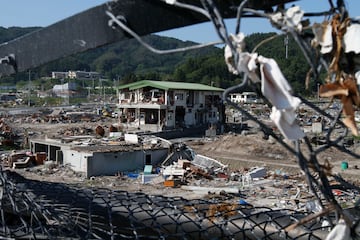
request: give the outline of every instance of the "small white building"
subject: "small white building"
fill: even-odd
[[[165,144],[137,143],[130,143],[118,142],[118,144],[109,144],[100,140],[93,141],[95,136],[74,136],[65,138],[53,139],[48,138],[42,139],[30,139],[30,151],[33,153],[46,153],[47,160],[55,162],[61,165],[66,165],[71,167],[74,171],[83,173],[87,177],[103,175],[114,175],[119,173],[134,172],[139,172],[143,170],[146,165],[151,165],[155,168],[168,157],[169,149],[169,145]]]
[[[242,93],[231,93],[230,96],[230,100],[235,103],[255,103],[259,101],[256,93],[252,92],[244,92]]]
[[[194,83],[145,80],[128,84],[119,87],[119,100],[118,107],[120,111],[119,117],[122,123],[145,129],[151,131],[160,131],[164,129],[172,129],[178,127],[190,127],[208,124],[215,124],[223,121],[223,112],[222,114],[223,105],[221,100],[223,89],[202,84]]]
[[[53,94],[56,96],[65,98],[71,96],[75,95],[77,92],[77,88],[78,90],[77,84],[73,82],[68,82],[70,83],[67,83],[59,85],[54,85],[53,88]]]
[[[96,72],[79,71],[69,71],[68,73],[68,77],[72,79],[99,79],[101,77],[100,73]]]
[[[69,72],[62,72],[54,71],[53,73],[52,71],[51,78],[54,79],[63,79],[68,78]]]
[[[67,78],[74,79],[98,79],[101,77],[100,73],[96,72],[79,71],[75,71],[59,72],[54,71],[52,74],[51,78],[56,79],[63,79]]]

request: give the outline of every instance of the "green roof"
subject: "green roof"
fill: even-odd
[[[189,90],[210,91],[224,91],[224,89],[203,84],[195,83],[179,82],[163,81],[143,80],[136,82],[127,84],[119,86],[119,89],[124,89],[129,88],[129,90],[133,90],[138,89],[145,87],[151,87],[164,90],[170,90],[174,89],[185,90]]]

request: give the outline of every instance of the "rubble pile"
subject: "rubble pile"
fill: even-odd
[[[231,218],[231,206],[267,207],[276,210],[290,209],[307,213],[321,212],[321,207],[309,188],[294,156],[288,152],[271,137],[267,137],[261,132],[257,131],[250,121],[245,124],[249,128],[243,132],[185,140],[175,143],[167,140],[169,146],[168,155],[162,165],[146,165],[144,169],[138,169],[134,171],[119,171],[115,174],[105,175],[86,176],[81,172],[74,171],[70,165],[63,165],[50,160],[39,153],[20,152],[20,151],[4,153],[2,157],[2,165],[6,168],[18,173],[27,178],[41,181],[71,184],[88,187],[95,189],[110,189],[115,191],[140,192],[153,196],[176,197],[181,197],[185,199],[205,199],[221,201],[223,209],[213,206],[208,209],[213,214],[221,214],[224,209]],[[18,120],[27,132],[24,136],[60,139],[61,144],[71,143],[74,151],[78,151],[85,146],[90,151],[103,151],[107,154],[115,155],[112,151],[130,151],[156,148],[164,142],[150,135],[141,135],[131,134],[130,142],[126,142],[125,131],[117,132],[116,120],[107,121],[101,117],[98,121],[77,122],[76,114],[72,115],[73,120],[53,116],[50,122],[40,114]],[[333,166],[332,171],[339,172],[344,176],[358,176],[359,160],[344,156],[334,149],[330,149],[326,152],[319,154],[321,160],[326,160]],[[353,207],[360,198],[359,192],[339,186],[341,185],[334,179],[332,185],[335,198],[344,208]],[[341,162],[347,162],[348,169],[340,169]],[[306,122],[310,113],[303,111],[302,116]],[[14,132],[19,132],[19,128],[4,127]],[[321,142],[320,136],[316,136],[315,141]],[[318,119],[310,117],[314,123]],[[120,133],[113,135],[109,133]]]
[[[120,172],[115,176],[97,176],[86,179],[83,175],[72,170],[67,166],[58,165],[46,159],[42,162],[37,160],[36,153],[22,153],[18,152],[2,157],[3,166],[13,168],[31,178],[53,181],[84,184],[87,186],[148,192],[149,194],[174,195],[186,196],[190,198],[205,197],[211,197],[222,194],[229,195],[238,201],[243,200],[252,205],[278,207],[292,207],[301,209],[306,206],[306,202],[311,200],[308,189],[295,161],[294,156],[287,152],[272,138],[265,139],[262,133],[252,133],[248,130],[248,134],[238,134],[232,133],[210,138],[204,138],[187,141],[186,143],[170,144],[169,158],[159,167],[153,166],[151,173],[145,173],[140,169],[136,172]],[[44,132],[50,136],[62,137],[85,135],[95,135],[97,126],[101,126],[105,132],[115,132],[113,122],[98,122],[64,125],[44,123],[42,127]],[[78,144],[83,144],[101,147],[108,145],[121,145],[121,141],[104,137],[97,137]],[[159,144],[159,140],[145,136],[138,139],[140,144],[151,147]],[[344,192],[337,196],[344,199],[344,204],[354,202],[357,197],[357,193],[348,193]],[[330,150],[328,155],[322,157],[332,161],[343,161],[335,151]],[[349,168],[343,173],[349,173],[352,166],[360,164],[347,157]],[[39,121],[41,115],[33,115],[22,122],[33,120]],[[122,143],[129,151],[133,144]],[[239,165],[240,159],[245,159],[247,164]],[[229,156],[233,158],[239,158],[235,165]],[[270,160],[279,164],[274,166],[269,165]],[[289,170],[288,164],[295,166]],[[31,136],[31,129],[27,131]],[[12,129],[8,127],[4,129]]]
[[[115,190],[124,190],[132,192],[141,192],[152,195],[157,195],[173,197],[180,196],[187,199],[210,198],[225,198],[234,202],[250,205],[256,207],[270,207],[274,209],[295,209],[301,211],[319,211],[320,207],[307,185],[303,173],[291,174],[280,171],[272,171],[259,167],[233,172],[226,170],[217,173],[209,171],[204,168],[196,167],[190,161],[181,159],[179,162],[162,169],[157,173],[155,169],[151,174],[152,176],[150,180],[144,181],[144,173],[140,172],[136,173],[120,172],[113,176],[98,176],[87,179],[80,173],[75,172],[68,166],[64,166],[58,165],[53,162],[46,162],[42,165],[19,169],[16,170],[23,175],[27,176],[31,179],[54,182],[66,182],[83,186],[99,188],[107,188]],[[346,207],[353,207],[360,198],[359,192],[352,190],[348,190],[341,186],[334,180],[332,183],[334,195],[339,203]]]
[[[77,126],[75,127],[68,127],[64,129],[59,129],[57,133],[58,136],[68,136],[85,135],[89,135],[94,133],[94,129],[89,128],[85,126]]]
[[[5,119],[0,119],[0,137],[1,145],[6,146],[13,146],[17,137],[12,128],[7,122]]]

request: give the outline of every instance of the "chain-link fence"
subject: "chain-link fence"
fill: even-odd
[[[25,239],[184,239],[324,239],[328,233],[329,225],[323,225],[324,219],[335,217],[331,215],[324,216],[319,215],[311,220],[303,221],[309,213],[299,212],[289,209],[274,209],[241,204],[230,199],[203,199],[189,200],[179,197],[173,197],[153,196],[142,193],[134,193],[104,189],[84,188],[66,184],[29,180],[13,172],[1,171],[0,175],[2,186],[0,234],[4,238]]]
[[[349,135],[359,136],[354,113],[360,105],[360,97],[358,86],[360,77],[359,50],[351,39],[358,39],[358,19],[351,19],[348,15],[344,1],[338,0],[335,5],[332,0],[328,0],[329,9],[322,12],[306,13],[296,6],[286,9],[281,6],[273,13],[252,8],[249,0],[227,2],[211,0],[191,1],[151,1],[149,2],[173,5],[183,11],[177,11],[180,20],[184,11],[200,15],[196,22],[211,21],[224,47],[225,61],[229,71],[244,78],[242,83],[226,90],[224,94],[224,101],[258,124],[265,135],[273,137],[285,148],[297,157],[300,169],[304,172],[310,190],[318,201],[321,209],[319,212],[299,212],[289,209],[280,209],[262,208],[239,204],[228,199],[196,200],[189,200],[182,198],[172,198],[104,189],[89,189],[63,184],[27,180],[14,173],[1,171],[0,176],[2,185],[1,198],[1,216],[0,235],[5,238],[64,239],[72,238],[89,239],[325,239],[331,228],[337,228],[344,235],[342,239],[355,238],[358,220],[357,202],[353,210],[343,209],[334,196],[329,179],[333,178],[344,187],[360,190],[339,176],[331,173],[329,163],[319,163],[319,157],[322,152],[330,148],[335,148],[356,157],[360,157],[343,146],[343,140]],[[244,36],[240,30],[242,17],[261,17],[269,20],[275,28],[292,37],[302,52],[311,70],[304,80],[306,86],[311,77],[319,83],[320,69],[324,70],[327,76],[319,87],[319,96],[339,99],[343,106],[332,116],[301,96],[293,92],[274,59],[257,55],[256,48],[249,52],[244,48]],[[270,117],[282,135],[275,133],[273,129],[265,125],[255,116],[230,101],[229,93],[235,91],[242,92],[247,85],[260,86],[261,96],[272,109]],[[305,104],[331,123],[324,134],[325,143],[322,147],[314,146],[296,121],[296,112],[300,103]],[[112,1],[105,10],[110,26],[136,39],[151,51],[161,54],[187,50],[210,45],[204,45],[164,51],[154,49],[141,39],[144,32],[137,33],[131,28],[130,19],[136,19],[136,14],[124,14],[124,8],[119,1]],[[314,25],[313,34],[303,33],[303,16],[327,16],[332,24]],[[237,15],[237,25],[233,34],[229,33],[222,14],[231,12],[230,16]],[[327,46],[324,40],[323,36],[330,36],[331,44]],[[334,136],[334,129],[342,128],[342,134]],[[130,5],[127,12],[136,12],[136,6]],[[140,14],[147,14],[145,7]],[[316,41],[317,48],[312,47]],[[288,1],[277,1],[282,4]],[[324,34],[330,29],[330,34]]]
[[[322,214],[328,216],[335,214],[336,218],[328,221],[331,228],[336,225],[340,228],[343,221],[348,228],[341,228],[344,235],[350,237],[350,227],[353,231],[357,225],[336,199],[331,188],[330,179],[335,179],[343,185],[351,186],[341,176],[331,173],[331,164],[320,157],[321,153],[330,148],[335,148],[357,158],[360,156],[344,147],[344,139],[350,135],[358,137],[359,133],[355,119],[355,112],[360,105],[360,94],[358,89],[360,80],[360,68],[358,56],[360,51],[355,42],[360,36],[355,29],[359,28],[359,20],[349,17],[345,2],[341,0],[335,2],[328,0],[328,8],[320,12],[305,12],[298,6],[285,7],[284,2],[277,8],[270,11],[263,11],[256,8],[254,1],[245,0],[230,4],[219,2],[215,0],[202,0],[196,3],[189,1],[160,1],[185,11],[189,10],[211,21],[218,36],[224,46],[224,59],[229,71],[243,79],[241,83],[225,90],[223,97],[224,102],[236,109],[249,119],[257,123],[266,136],[271,136],[290,152],[296,156],[300,168],[305,174],[310,190],[321,206]],[[310,80],[318,84],[318,97],[339,99],[343,106],[334,114],[329,114],[312,102],[294,92],[276,61],[268,56],[260,56],[257,52],[257,48],[274,37],[264,40],[249,52],[245,45],[245,36],[241,31],[241,19],[246,17],[257,17],[267,19],[275,29],[291,37],[297,44],[309,66],[309,72],[304,78],[304,86],[309,85]],[[256,116],[230,100],[230,93],[234,92],[241,93],[250,86],[257,90],[258,94],[271,109],[270,118],[281,135],[275,133],[274,128],[266,125]],[[325,145],[319,147],[312,144],[308,136],[297,122],[297,112],[300,104],[304,104],[329,122],[328,127],[324,132]],[[115,27],[128,33],[151,51],[161,54],[175,51],[159,51],[146,44],[136,32],[127,24],[126,19],[116,8],[117,1],[113,1],[113,7],[106,12]],[[231,34],[225,21],[224,8],[228,8],[226,12],[236,13],[236,24],[235,31]],[[270,218],[272,223],[268,225],[264,234],[266,238],[273,235],[269,233],[279,225],[274,224],[277,214]],[[328,19],[321,24],[309,25],[309,18],[322,15]],[[341,134],[334,134],[335,129],[341,129]],[[326,77],[320,79],[320,73],[324,73]],[[246,217],[242,220],[248,223],[250,218]],[[275,234],[280,237],[280,231]],[[177,49],[182,51],[191,49]],[[241,229],[248,229],[245,225]],[[350,187],[357,189],[356,185]],[[228,221],[225,226],[230,226]],[[337,228],[334,234],[338,233]]]

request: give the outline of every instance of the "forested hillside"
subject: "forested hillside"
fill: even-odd
[[[32,70],[33,74],[34,80],[50,75],[52,71],[65,71],[74,70],[95,71],[100,72],[103,76],[111,81],[115,79],[121,84],[144,79],[197,82],[224,88],[237,84],[241,81],[241,76],[235,76],[229,73],[224,62],[223,51],[222,47],[209,47],[197,50],[193,50],[179,53],[159,55],[151,52],[133,39],[116,43],[111,45],[95,49],[58,60]],[[260,46],[256,51],[261,55],[274,58],[279,64],[284,74],[297,92],[305,93],[304,85],[306,73],[310,69],[301,52],[293,40],[289,38],[288,50],[286,55],[284,40],[286,36],[279,36]],[[172,49],[197,44],[192,42],[185,42],[172,38],[162,37],[155,35],[145,36],[144,39],[149,45],[159,49]],[[39,28],[14,28],[0,28],[0,41],[5,42],[37,29]],[[246,40],[248,51],[250,51],[262,41],[276,34],[274,33],[257,33],[247,36]],[[20,73],[14,76],[1,78],[1,85],[13,85],[17,83],[27,81],[28,77],[27,73]],[[41,84],[44,85],[44,79]]]

